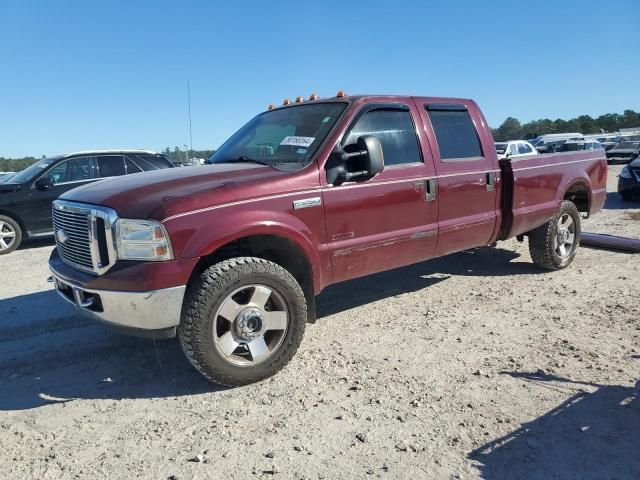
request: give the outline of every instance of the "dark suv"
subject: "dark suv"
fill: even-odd
[[[89,151],[56,156],[43,159],[22,171],[0,180],[0,255],[7,254],[18,248],[23,240],[36,238],[53,234],[51,206],[53,200],[68,190],[99,180],[123,175],[174,167],[166,156],[143,150],[131,150],[127,151]]]

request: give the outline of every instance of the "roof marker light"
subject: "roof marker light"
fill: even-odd
[[[319,96],[315,93],[313,93],[309,96],[309,100],[312,101],[319,99]]]
[[[297,96],[295,100],[296,103],[300,103],[304,101],[304,98],[301,96]]]
[[[285,105],[290,105],[291,103],[291,101],[287,98],[285,99],[284,99],[282,104]]]
[[[336,97],[336,98],[340,98],[345,97],[347,96],[345,92],[342,90],[341,90],[337,92]]]
[[[272,110],[277,107],[273,104],[269,104],[268,109],[268,110]]]

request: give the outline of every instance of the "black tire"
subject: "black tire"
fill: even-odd
[[[240,257],[221,262],[206,269],[188,288],[182,310],[181,322],[178,328],[178,336],[184,353],[195,368],[210,381],[227,386],[240,386],[256,382],[271,376],[280,370],[291,360],[301,343],[305,329],[307,316],[307,307],[304,294],[299,284],[289,272],[275,263],[260,258],[250,257]],[[276,292],[286,305],[289,321],[281,342],[264,362],[248,366],[239,366],[231,363],[219,352],[214,339],[214,322],[221,306],[235,290],[256,284],[266,286]]]
[[[2,244],[0,244],[0,255],[6,255],[16,250],[21,245],[23,236],[21,227],[14,219],[0,214],[0,230],[1,228],[0,236],[5,244],[9,245],[8,248],[4,248]],[[2,232],[7,235],[11,229],[13,232],[13,237],[3,237]],[[13,240],[9,243],[9,239]]]
[[[549,270],[558,270],[567,267],[573,260],[579,247],[581,227],[580,226],[580,215],[574,203],[565,200],[561,204],[560,208],[557,214],[545,224],[529,233],[529,250],[534,264],[542,268]],[[563,257],[557,252],[554,242],[558,233],[558,221],[566,215],[569,215],[573,220],[575,226],[574,237],[574,241],[567,255]]]
[[[632,200],[632,194],[626,192],[624,193],[620,193],[622,200],[623,201],[627,202]]]

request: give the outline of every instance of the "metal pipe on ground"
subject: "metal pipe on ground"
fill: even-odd
[[[599,248],[610,250],[621,251],[633,253],[640,253],[640,239],[636,239],[612,235],[586,232],[582,232],[580,238],[580,244],[584,246]]]

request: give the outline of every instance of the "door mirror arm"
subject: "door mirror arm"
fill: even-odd
[[[345,181],[349,181],[356,178],[372,178],[384,169],[384,161],[382,149],[379,141],[376,137],[368,135],[359,137],[357,141],[358,150],[354,152],[347,152],[338,146],[332,155],[334,165],[327,168],[327,181],[334,185],[339,185]],[[347,170],[347,162],[352,161],[357,164],[358,169],[353,171]]]

